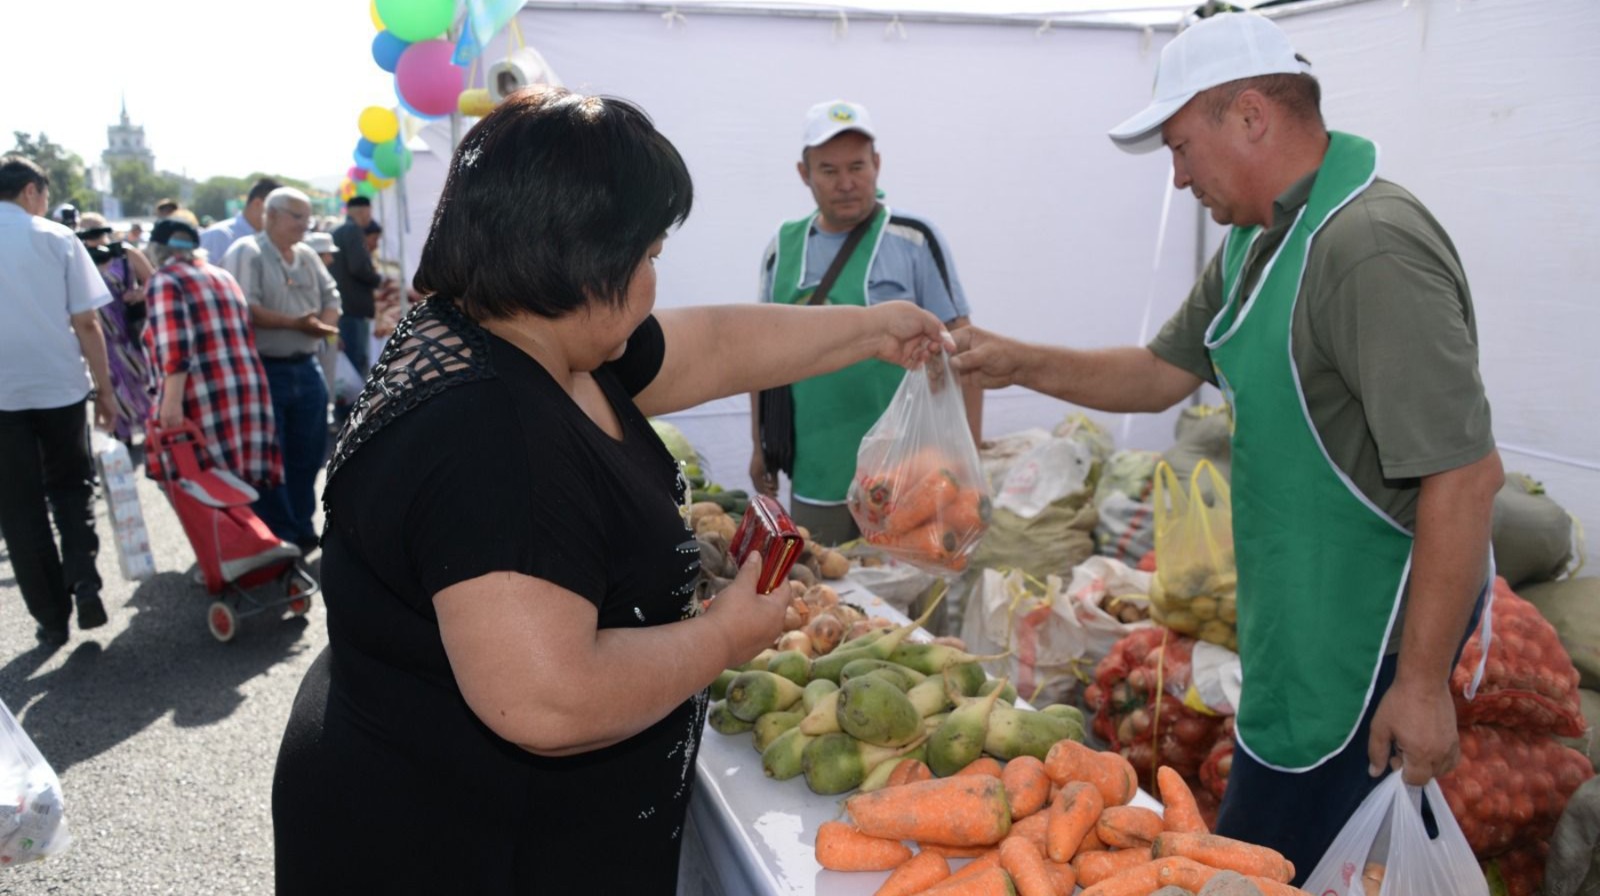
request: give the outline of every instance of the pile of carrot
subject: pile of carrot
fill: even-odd
[[[866,540],[896,557],[921,566],[957,571],[964,569],[969,555],[987,529],[991,503],[980,477],[964,475],[963,466],[928,448],[892,469],[859,472],[846,501]]]
[[[901,763],[883,789],[855,795],[845,802],[844,819],[824,823],[816,834],[816,859],[827,870],[892,872],[874,896],[1071,896],[1080,885],[1084,896],[1146,896],[1163,887],[1176,886],[1196,892],[1221,871],[1241,874],[1266,896],[1307,896],[1289,883],[1295,873],[1291,863],[1274,850],[1209,833],[1188,783],[1172,768],[1162,767],[1157,776],[1164,814],[1129,805],[1139,790],[1134,770],[1119,753],[1097,751],[1069,739],[1056,743],[1044,760],[1024,755],[1002,765],[986,756],[952,777],[932,778],[913,759]],[[971,859],[963,868],[952,870],[952,859]]]

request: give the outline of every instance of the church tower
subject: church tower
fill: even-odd
[[[120,123],[108,127],[108,146],[102,154],[102,160],[108,169],[116,163],[131,160],[141,161],[149,170],[154,170],[154,156],[152,151],[145,146],[144,127],[131,125],[126,106],[125,94],[122,103]]]

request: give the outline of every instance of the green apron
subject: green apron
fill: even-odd
[[[1371,184],[1376,174],[1377,147],[1368,140],[1331,132],[1330,145],[1307,202],[1246,301],[1240,298],[1246,256],[1262,228],[1234,228],[1228,235],[1223,254],[1224,306],[1207,330],[1206,345],[1234,418],[1232,500],[1238,579],[1238,639],[1244,679],[1235,728],[1241,745],[1253,758],[1279,771],[1302,772],[1322,764],[1349,744],[1368,705],[1409,572],[1413,535],[1373,505],[1329,458],[1309,414],[1291,351],[1291,324],[1310,247],[1323,223]]]
[[[794,410],[795,450],[791,486],[794,497],[815,504],[843,504],[854,473],[861,439],[887,408],[904,375],[903,368],[871,358],[838,371],[797,382],[792,387]],[[782,224],[779,231],[771,300],[777,304],[804,304],[815,290],[802,288],[808,238],[816,214]],[[832,286],[825,304],[867,306],[867,280],[891,212],[883,207]]]

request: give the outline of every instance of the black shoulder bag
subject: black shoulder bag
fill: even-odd
[[[766,468],[771,473],[782,472],[792,476],[794,463],[795,441],[793,396],[789,384],[761,391],[759,395],[757,414],[760,444]],[[875,204],[872,212],[852,229],[815,290],[804,305],[820,305],[824,303],[831,288],[882,209],[881,204]]]

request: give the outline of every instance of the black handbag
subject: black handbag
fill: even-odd
[[[769,473],[781,472],[792,476],[795,450],[794,407],[791,386],[783,385],[761,391],[758,398],[757,423],[760,446],[766,468]],[[825,302],[829,291],[880,212],[882,204],[875,204],[873,211],[852,229],[815,290],[804,304],[819,305]]]

